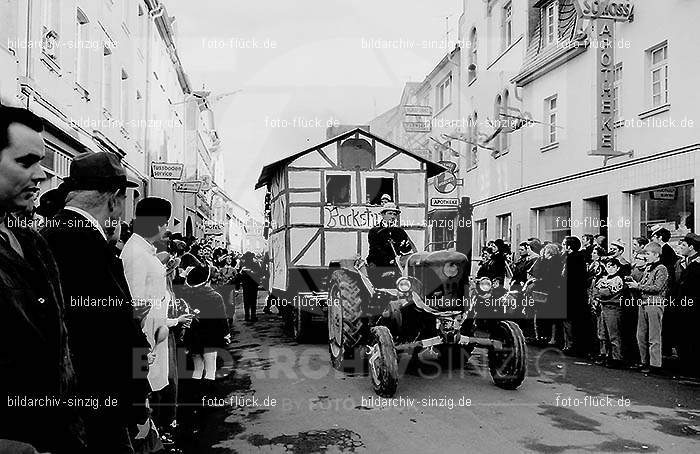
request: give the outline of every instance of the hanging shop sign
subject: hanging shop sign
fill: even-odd
[[[430,198],[430,206],[433,208],[457,208],[459,204],[458,202],[458,198]]]
[[[431,121],[404,121],[403,124],[405,132],[431,132]]]
[[[457,164],[451,161],[438,161],[439,164],[448,169],[448,170],[435,177],[434,186],[437,191],[443,194],[448,194],[454,191],[457,187],[463,185],[463,179],[457,178]]]
[[[614,54],[614,21],[610,19],[600,19],[595,21],[591,29],[594,37],[598,43],[596,50],[596,84],[594,93],[595,99],[595,109],[596,117],[594,135],[594,148],[588,155],[605,156],[616,156],[621,154],[615,150],[614,129],[614,101],[613,92],[615,61]]]
[[[205,222],[203,225],[204,236],[219,236],[224,234],[224,225],[221,223],[213,223]]]
[[[202,181],[184,181],[182,182],[175,182],[173,185],[175,192],[184,193],[190,193],[195,194],[199,192],[202,186]]]
[[[404,114],[408,116],[432,116],[432,106],[410,105],[404,105]]]
[[[152,162],[151,165],[151,175],[154,179],[167,180],[177,180],[181,179],[184,168],[184,164],[180,163]]]

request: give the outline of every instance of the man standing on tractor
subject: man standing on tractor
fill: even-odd
[[[386,202],[381,211],[382,221],[368,232],[369,252],[367,258],[369,279],[377,288],[393,288],[395,279],[399,276],[396,260],[396,255],[403,255],[417,251],[405,230],[398,225],[398,218],[400,211],[394,203]]]

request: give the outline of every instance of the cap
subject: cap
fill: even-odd
[[[699,235],[692,233],[687,233],[682,240],[683,241],[690,245],[694,246],[697,250],[700,246],[700,235]]]
[[[395,203],[392,202],[388,202],[384,204],[382,208],[381,213],[382,214],[386,212],[391,212],[400,213],[400,211]]]
[[[70,164],[69,176],[64,181],[67,190],[106,190],[133,187],[138,187],[138,184],[127,180],[126,172],[116,155],[109,152],[84,152],[75,157]]]
[[[385,201],[387,202],[391,202],[392,199],[390,195],[385,193],[381,195],[380,200],[385,203]]]
[[[172,209],[172,204],[166,199],[158,197],[146,197],[138,202],[135,209],[134,217],[156,217],[168,219],[170,218]]]
[[[610,242],[610,246],[615,246],[623,250],[627,249],[626,248],[626,243],[622,240],[620,239],[616,239],[616,240]]]

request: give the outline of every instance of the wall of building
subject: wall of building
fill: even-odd
[[[486,115],[493,117],[494,97],[506,87],[523,99],[521,104],[511,97],[511,103],[530,113],[535,120],[545,121],[545,100],[552,95],[558,95],[557,145],[545,147],[545,125],[533,125],[511,134],[509,152],[495,158],[485,151],[479,151],[478,166],[463,173],[466,191],[474,204],[474,221],[487,220],[487,238],[498,237],[497,216],[510,213],[512,217],[513,242],[542,235],[544,219],[537,209],[559,204],[570,205],[571,235],[604,232],[612,239],[621,238],[629,244],[633,236],[646,234],[641,211],[663,203],[684,207],[669,209],[648,222],[675,222],[678,236],[684,231],[683,218],[689,209],[697,224],[698,216],[694,203],[698,190],[696,182],[687,201],[684,189],[669,189],[677,184],[694,182],[700,174],[700,166],[696,157],[700,144],[696,106],[700,98],[693,84],[700,60],[694,47],[698,33],[692,19],[700,16],[700,4],[673,0],[662,7],[636,2],[634,22],[616,24],[615,62],[622,65],[619,126],[615,129],[616,149],[622,152],[634,150],[633,155],[616,157],[607,161],[601,156],[587,154],[594,146],[596,100],[594,78],[597,69],[595,49],[589,48],[554,69],[529,79],[516,75],[533,63],[533,47],[527,30],[536,30],[537,13],[531,10],[532,2],[512,0],[514,40],[521,40],[501,56],[495,51],[500,34],[495,32],[493,16],[506,2],[497,0],[488,2],[466,0],[460,35],[467,36],[472,28],[487,29],[488,43],[479,37],[479,66],[486,65],[485,74],[478,72],[477,79],[463,90],[464,112],[478,111],[480,121]],[[649,48],[668,42],[669,105],[650,112]],[[672,192],[662,197],[676,197],[675,201],[649,201],[651,188],[665,187]],[[468,51],[463,49],[462,65],[466,68]],[[607,197],[602,214],[598,197]],[[580,19],[579,25],[585,29],[589,21]],[[607,207],[608,220],[599,220]],[[564,9],[573,4],[562,1]],[[541,48],[541,55],[551,51]],[[550,240],[548,232],[542,239]]]

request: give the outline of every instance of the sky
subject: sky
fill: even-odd
[[[373,118],[398,104],[405,83],[422,81],[458,39],[457,32],[462,0],[419,1],[411,0],[165,0],[169,14],[176,18],[177,45],[181,60],[194,90],[205,88],[215,94],[243,90],[222,99],[213,107],[217,131],[221,138],[226,170],[225,188],[233,200],[252,211],[262,212],[265,189],[253,189],[263,166],[324,141],[327,126],[333,124],[366,124]]]

